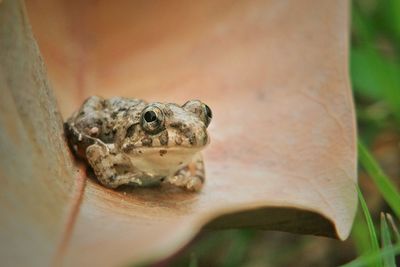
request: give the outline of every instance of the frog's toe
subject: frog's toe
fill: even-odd
[[[195,176],[191,178],[186,185],[186,189],[190,191],[200,191],[200,190],[202,187],[203,183],[203,179],[197,176]]]

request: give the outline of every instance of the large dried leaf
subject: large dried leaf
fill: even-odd
[[[348,236],[356,208],[355,128],[353,107],[347,72],[348,1],[198,1],[150,1],[27,1],[29,16],[55,90],[58,102],[64,118],[79,106],[85,97],[95,94],[106,96],[119,95],[181,103],[191,98],[200,98],[212,107],[215,117],[210,128],[211,144],[205,151],[207,182],[203,191],[198,194],[182,192],[169,187],[152,189],[108,190],[89,178],[82,184],[82,171],[75,173],[62,137],[61,123],[47,90],[22,7],[17,2],[9,0],[0,5],[1,27],[2,100],[1,113],[1,175],[6,177],[7,186],[0,189],[7,199],[2,205],[10,210],[1,219],[8,228],[7,238],[16,242],[6,250],[9,260],[23,238],[22,230],[42,237],[41,246],[33,247],[34,239],[23,245],[26,250],[32,245],[34,253],[47,252],[35,257],[40,264],[51,258],[67,265],[109,265],[158,259],[171,254],[191,239],[201,228],[250,227],[329,236],[344,239]],[[21,136],[21,140],[12,143],[9,138]],[[19,216],[18,224],[11,224],[12,218]],[[49,210],[42,211],[46,203],[51,203]]]
[[[26,21],[26,15],[19,1],[5,1],[0,3],[0,182],[0,257],[2,266],[49,266],[57,253],[57,247],[62,241],[71,208],[71,196],[75,186],[72,158],[62,137],[62,120],[55,104],[55,99],[50,91],[45,77],[43,65],[29,27]]]

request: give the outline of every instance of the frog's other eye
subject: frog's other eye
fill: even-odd
[[[212,118],[212,112],[209,106],[205,104],[204,103],[205,113],[206,115],[209,120],[210,122]]]
[[[143,110],[141,116],[141,125],[142,127],[146,132],[154,134],[159,132],[164,129],[164,115],[163,113],[158,107],[150,105]]]
[[[194,113],[198,116],[200,117],[200,118],[204,123],[207,128],[210,123],[212,118],[212,112],[209,106],[205,104],[198,100],[191,100],[187,102],[183,105],[183,107],[184,109]]]

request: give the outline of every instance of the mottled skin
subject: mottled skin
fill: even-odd
[[[164,181],[194,191],[200,190],[204,182],[204,167],[200,151],[208,144],[209,140],[206,128],[211,120],[212,114],[208,106],[197,100],[189,101],[182,106],[169,103],[147,103],[141,100],[118,97],[108,99],[94,96],[87,99],[78,111],[71,116],[65,124],[67,136],[72,147],[77,155],[87,160],[100,182],[106,187],[113,188],[126,184],[145,186],[159,184]]]

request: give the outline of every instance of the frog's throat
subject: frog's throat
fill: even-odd
[[[176,171],[182,168],[191,162],[192,162],[194,157],[199,154],[201,149],[197,148],[188,148],[184,149],[172,148],[157,148],[150,148],[137,154],[129,154],[132,165],[142,171],[149,173],[153,175],[166,176],[174,175]]]

